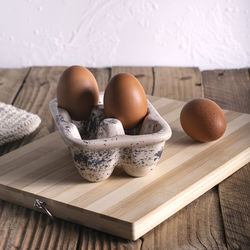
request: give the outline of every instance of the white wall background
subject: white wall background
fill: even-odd
[[[87,1],[79,0],[1,0],[0,11],[0,67],[20,67],[36,65],[67,65],[78,64],[86,66],[99,67],[118,65],[132,65],[196,66],[204,69],[245,67],[250,66],[250,0],[91,0]]]

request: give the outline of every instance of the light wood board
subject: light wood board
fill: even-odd
[[[45,201],[49,209],[55,216],[78,223],[125,238],[135,240],[182,208],[249,162],[250,151],[249,146],[250,115],[238,113],[231,111],[225,111],[227,122],[227,129],[223,137],[212,143],[201,143],[195,142],[186,136],[179,125],[179,114],[184,103],[166,98],[148,97],[153,104],[170,125],[173,131],[173,136],[167,143],[161,159],[155,171],[143,178],[133,178],[126,175],[121,169],[117,168],[108,180],[98,183],[89,183],[84,181],[73,167],[73,163],[70,155],[58,132],[56,132],[1,157],[0,162],[0,198],[18,204],[34,209],[33,204],[35,198]]]

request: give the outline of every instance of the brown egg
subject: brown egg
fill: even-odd
[[[207,142],[215,140],[219,138],[224,134],[226,127],[226,120],[223,112],[219,106],[214,102],[208,99],[204,98],[200,98],[189,101],[183,108],[180,115],[180,119],[182,127],[186,133],[188,135],[194,139],[201,142]]]
[[[83,67],[79,66],[71,66],[65,70],[60,78],[57,88],[57,96],[58,106],[67,110],[73,120],[86,120],[89,116],[93,107],[94,106],[98,105],[99,95],[99,91],[97,83],[95,78],[91,72],[87,69]]]
[[[122,73],[114,76],[110,81],[105,90],[104,97],[104,110],[107,117],[114,118],[120,120],[124,128],[125,129],[129,129],[133,128],[144,118],[147,113],[147,99],[143,88],[139,81],[131,74]]]

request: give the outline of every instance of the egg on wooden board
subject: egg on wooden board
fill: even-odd
[[[190,101],[186,104],[183,108],[180,115],[180,121],[183,129],[186,133],[188,135],[194,139],[201,142],[207,142],[215,140],[221,137],[224,133],[226,129],[226,120],[223,112],[221,108],[214,102],[208,99],[204,98],[198,98]]]
[[[114,76],[110,81],[107,86],[105,90],[104,97],[104,111],[107,117],[114,118],[120,120],[124,128],[125,129],[129,129],[133,128],[144,118],[147,113],[147,98],[144,91],[143,87],[140,83],[133,75],[125,73],[121,73]]]
[[[67,110],[73,120],[86,120],[89,116],[93,107],[98,105],[99,95],[99,91],[97,83],[95,78],[91,72],[87,69],[83,67],[79,66],[71,66],[65,70],[60,78],[57,88],[57,96],[58,106]]]

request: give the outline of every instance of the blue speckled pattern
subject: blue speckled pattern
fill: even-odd
[[[92,150],[85,150],[73,147],[71,150],[75,164],[76,167],[81,176],[88,180],[92,182],[96,182],[101,180],[106,179],[111,175],[114,169],[118,162],[119,158],[119,149],[115,149],[97,150],[96,151]]]
[[[122,166],[125,172],[132,176],[139,177],[145,175],[154,169],[158,162],[164,149],[165,141],[171,137],[171,130],[168,124],[162,118],[148,100],[148,113],[143,122],[133,129],[125,132],[122,125],[119,120],[105,117],[102,101],[98,106],[93,108],[89,120],[85,121],[72,121],[67,111],[58,107],[56,98],[50,102],[50,109],[61,135],[65,142],[69,147],[75,163],[75,166],[82,177],[91,182],[95,182],[105,180],[110,176],[117,165]]]
[[[152,171],[158,162],[160,158],[164,148],[165,142],[162,142],[152,145],[141,146],[128,148],[124,148],[122,151],[120,163],[127,174],[138,177],[146,175],[148,172]]]

